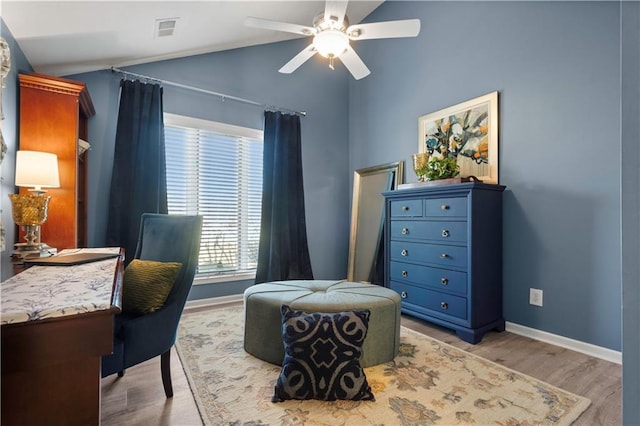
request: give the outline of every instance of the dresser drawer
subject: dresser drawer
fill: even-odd
[[[465,298],[435,291],[396,282],[392,281],[390,287],[400,294],[402,303],[411,304],[413,308],[422,308],[443,315],[447,315],[466,320],[467,318],[467,302]]]
[[[467,274],[463,272],[406,263],[395,261],[390,261],[390,280],[402,283],[410,283],[419,287],[430,288],[437,291],[441,290],[466,296],[467,292]]]
[[[397,240],[402,239],[422,239],[446,242],[467,243],[467,221],[423,221],[394,221],[391,222],[391,239]]]
[[[467,197],[450,197],[448,198],[427,198],[425,201],[425,214],[429,217],[467,217]]]
[[[419,217],[423,216],[423,199],[413,200],[406,200],[392,201],[391,206],[390,213],[391,217]]]
[[[390,248],[390,259],[405,262],[429,263],[441,266],[451,266],[461,268],[466,268],[467,264],[467,246],[456,246],[436,244],[431,244],[397,241],[391,241]]]

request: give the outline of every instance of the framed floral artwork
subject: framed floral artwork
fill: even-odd
[[[438,111],[421,116],[418,121],[419,131],[419,152],[426,152],[433,157],[441,157],[456,158],[462,177],[473,176],[487,183],[498,183],[498,91],[490,93]]]

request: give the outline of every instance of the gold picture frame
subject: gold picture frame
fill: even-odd
[[[418,120],[418,136],[419,152],[428,152],[431,156],[442,157],[455,157],[460,168],[460,177],[474,176],[486,183],[499,183],[498,132],[498,91],[490,93],[444,109],[421,116]]]
[[[354,171],[352,211],[348,263],[347,280],[351,282],[367,282],[382,285],[383,281],[375,282],[374,272],[380,254],[383,231],[385,200],[381,192],[397,189],[404,180],[404,161],[398,161],[360,169]]]

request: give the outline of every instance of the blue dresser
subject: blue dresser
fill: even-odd
[[[455,330],[460,338],[470,343],[477,344],[488,330],[504,331],[504,320],[502,314],[502,196],[505,186],[471,182],[433,186],[418,185],[385,193],[385,285],[401,294],[402,312]]]

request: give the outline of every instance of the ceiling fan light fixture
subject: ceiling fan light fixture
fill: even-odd
[[[335,59],[340,57],[340,61],[356,80],[360,80],[370,74],[370,70],[350,45],[350,40],[382,39],[391,38],[416,37],[420,31],[420,19],[414,19],[396,20],[349,25],[349,20],[345,13],[348,0],[327,0],[325,4],[325,10],[314,18],[312,27],[310,27],[258,18],[249,18],[245,19],[245,25],[264,29],[282,31],[302,35],[314,35],[313,41],[278,71],[289,75],[317,53],[328,59],[330,69],[334,69]]]
[[[345,52],[347,47],[349,44],[349,39],[345,33],[341,31],[333,29],[329,29],[321,32],[316,35],[313,40],[313,44],[316,50],[325,58],[333,58],[338,57]]]

